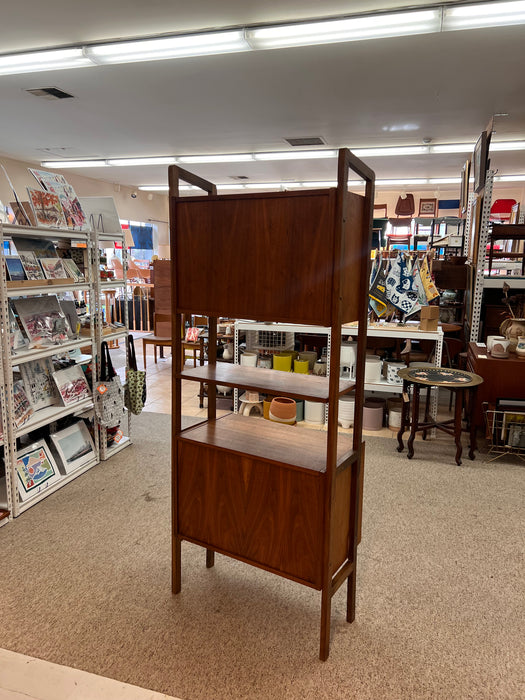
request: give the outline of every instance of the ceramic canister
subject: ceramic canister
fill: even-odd
[[[516,350],[516,354],[520,357],[525,357],[525,336],[519,336],[517,340]]]
[[[319,376],[326,376],[327,372],[327,365],[326,361],[322,360],[317,360],[314,364],[313,370],[313,374]]]
[[[240,360],[240,364],[244,366],[250,366],[255,367],[257,363],[257,359],[258,357],[257,353],[253,352],[244,352],[241,356]]]
[[[314,364],[317,359],[317,352],[313,351],[300,351],[297,359],[304,360],[308,360],[309,364],[309,370],[312,371]]]
[[[300,359],[295,359],[294,362],[294,372],[297,373],[308,374],[309,370],[309,363],[307,359],[302,360]]]
[[[325,405],[320,402],[314,402],[305,400],[304,415],[304,420],[309,423],[322,424],[324,423],[325,413]]]
[[[387,400],[388,416],[388,427],[392,430],[396,431],[400,428],[401,424],[401,416],[403,403],[401,398],[390,398]]]
[[[509,357],[509,351],[510,339],[495,339],[492,346],[491,355],[495,358],[504,359]]]
[[[338,404],[338,421],[344,429],[351,427],[349,426],[353,424],[354,419],[355,407],[355,396],[345,396],[340,397]]]
[[[303,421],[304,419],[304,400],[295,400],[296,402],[296,418],[297,422]]]
[[[499,335],[488,335],[487,338],[486,342],[487,346],[487,352],[490,353],[492,352],[492,348],[496,340],[505,340],[505,336]]]
[[[383,425],[384,408],[385,404],[384,400],[377,400],[367,399],[363,406],[363,428],[372,431],[381,429]]]
[[[273,369],[277,370],[282,371],[290,372],[292,367],[292,355],[276,354],[273,357]]]
[[[271,403],[269,417],[271,421],[289,424],[295,424],[296,420],[296,403],[294,399],[283,397],[275,397]]]
[[[271,369],[272,367],[273,362],[272,355],[270,354],[260,354],[258,358],[258,366],[261,368],[267,368]]]
[[[403,382],[402,378],[398,376],[398,371],[406,366],[405,363],[398,361],[390,361],[386,363],[387,373],[387,382],[391,384],[402,384]]]
[[[366,357],[365,376],[365,383],[379,383],[381,379],[382,361],[380,357],[372,355]]]

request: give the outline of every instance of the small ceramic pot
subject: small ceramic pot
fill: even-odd
[[[487,338],[486,342],[487,346],[487,352],[490,353],[492,352],[492,348],[495,341],[500,340],[505,340],[505,336],[501,335],[488,335]]]
[[[241,356],[240,360],[240,364],[244,366],[250,366],[255,367],[257,363],[257,359],[258,357],[257,353],[253,352],[244,352]]]
[[[270,420],[270,410],[272,399],[265,399],[263,403],[263,417],[268,420]]]
[[[292,367],[292,355],[276,354],[273,357],[273,369],[277,370],[282,371],[290,372]]]
[[[371,355],[366,357],[365,374],[365,383],[379,383],[381,379],[382,365],[382,361],[380,357]]]
[[[226,343],[223,347],[223,351],[222,358],[225,360],[229,360],[233,359],[233,343]]]
[[[299,359],[295,359],[294,362],[294,372],[297,373],[308,374],[309,370],[309,363],[307,359],[303,360]]]
[[[296,404],[296,421],[299,422],[304,420],[304,400],[295,400]]]
[[[509,351],[510,339],[498,339],[493,342],[491,354],[493,358],[504,359],[509,357]]]
[[[312,371],[314,366],[314,364],[317,359],[317,352],[313,351],[303,351],[298,354],[298,359],[303,360],[308,360],[309,364],[309,370]]]
[[[325,404],[318,402],[306,401],[305,400],[304,416],[305,422],[317,424],[323,424],[325,416]]]
[[[270,354],[260,354],[258,360],[258,366],[261,368],[266,368],[271,369],[272,367],[273,362],[272,355]]]
[[[400,428],[401,424],[401,419],[403,403],[401,398],[390,398],[387,400],[388,420],[388,426],[391,430],[396,431]]]
[[[402,384],[403,382],[402,378],[398,376],[398,371],[406,366],[405,363],[398,361],[390,361],[386,363],[386,379],[389,384]]]
[[[283,397],[275,397],[271,403],[269,417],[271,421],[289,424],[295,424],[296,420],[296,403],[294,399]]]
[[[327,372],[327,365],[326,361],[324,361],[320,359],[321,360],[317,360],[314,364],[313,370],[313,374],[319,376],[326,376]]]
[[[340,398],[338,402],[338,421],[344,429],[348,429],[353,424],[355,409],[355,397],[345,395]]]

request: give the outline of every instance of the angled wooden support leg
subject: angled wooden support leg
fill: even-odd
[[[211,569],[214,565],[215,561],[215,554],[214,550],[206,549],[206,567]]]
[[[331,616],[331,587],[326,584],[322,591],[321,608],[321,618],[320,651],[319,658],[323,661],[327,660],[329,654],[330,638]]]
[[[175,595],[181,591],[181,539],[175,536],[173,539],[172,566],[172,591]]]

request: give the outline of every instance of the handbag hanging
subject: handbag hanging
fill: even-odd
[[[135,415],[139,415],[144,407],[146,400],[146,371],[138,370],[135,352],[133,335],[129,334],[128,339],[129,367],[126,377],[125,400],[124,398],[126,408]]]
[[[104,427],[113,427],[118,426],[124,415],[124,390],[119,377],[114,369],[109,352],[108,344],[105,341],[101,343],[101,364],[100,377],[99,381],[95,383],[93,394],[95,406],[95,411],[99,424]]]

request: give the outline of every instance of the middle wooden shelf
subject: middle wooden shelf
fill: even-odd
[[[206,365],[184,370],[178,375],[181,379],[218,384],[227,386],[238,387],[307,400],[325,402],[329,400],[329,379],[325,377],[278,371],[270,369],[243,366],[226,363],[219,363],[215,365]],[[348,393],[354,389],[356,383],[342,378],[339,382],[339,391],[340,395]]]

